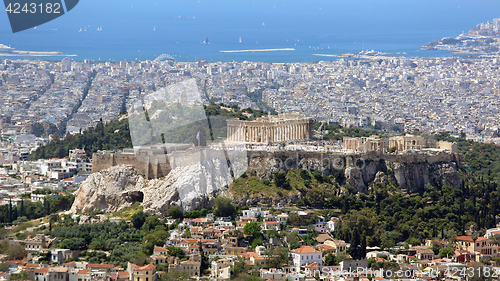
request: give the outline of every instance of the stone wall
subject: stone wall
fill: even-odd
[[[248,167],[242,168],[248,175],[271,180],[275,172],[285,172],[294,168],[301,168],[311,171],[320,170],[325,175],[342,171],[346,177],[346,182],[352,186],[355,192],[368,192],[369,183],[375,180],[376,176],[381,177],[387,176],[393,179],[400,187],[414,190],[421,189],[426,184],[441,185],[445,184],[455,187],[460,187],[458,167],[462,160],[459,154],[443,152],[434,154],[418,153],[391,154],[380,151],[370,151],[363,153],[353,153],[333,152],[327,153],[299,151],[279,151],[275,152],[263,151],[247,151]],[[226,152],[215,150],[188,149],[184,151],[176,151],[167,155],[155,153],[135,155],[130,153],[94,153],[93,158],[93,172],[98,172],[116,165],[132,165],[137,171],[148,179],[162,178],[168,175],[172,169],[187,167],[191,165],[204,162],[208,159],[224,159],[234,168],[235,163],[231,163]]]
[[[127,153],[119,153],[99,152],[93,154],[92,161],[92,173],[99,172],[113,166],[122,165],[132,165],[136,169],[139,174],[144,175],[147,179],[160,178],[168,175],[171,170],[170,164],[167,159],[163,156],[163,159],[150,155],[141,155],[137,158],[135,154]]]

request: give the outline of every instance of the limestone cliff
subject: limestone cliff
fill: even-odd
[[[121,165],[112,167],[91,175],[80,187],[76,192],[76,199],[71,209],[72,213],[77,214],[92,210],[115,211],[125,208],[138,201],[142,202],[145,212],[165,215],[167,209],[173,205],[181,206],[184,211],[210,206],[212,201],[216,196],[228,194],[228,187],[232,180],[225,161],[215,158],[192,165],[175,167],[166,177],[160,179],[146,180],[130,165]]]
[[[71,212],[76,214],[92,210],[116,211],[129,206],[135,202],[142,202],[145,212],[165,215],[167,209],[172,205],[181,206],[184,212],[205,207],[209,208],[216,196],[225,196],[232,197],[228,188],[232,181],[234,174],[240,174],[246,170],[247,175],[252,175],[271,180],[275,172],[284,172],[297,167],[311,171],[320,170],[324,175],[335,174],[338,179],[344,181],[351,186],[354,193],[370,193],[370,182],[388,183],[392,181],[400,187],[411,191],[420,190],[427,184],[437,186],[448,185],[459,189],[461,185],[458,164],[461,160],[458,154],[440,153],[435,155],[421,154],[388,154],[377,152],[347,155],[339,153],[281,152],[249,151],[247,157],[237,157],[231,151],[226,158],[223,154],[212,152],[204,154],[195,161],[171,161],[173,169],[167,176],[159,179],[146,180],[130,165],[118,165],[93,174],[78,188]],[[304,195],[299,192],[283,198],[259,198],[251,196],[247,198],[234,198],[236,204],[249,205],[259,202],[264,204],[293,203]],[[184,166],[175,163],[190,163]]]
[[[442,152],[437,154],[389,154],[372,151],[364,154],[353,154],[349,155],[337,153],[285,152],[274,153],[260,152],[252,152],[249,156],[248,174],[257,176],[261,178],[271,179],[274,172],[284,172],[297,167],[311,171],[320,170],[325,176],[340,170],[344,174],[346,183],[353,187],[353,193],[369,193],[369,182],[387,183],[392,181],[402,188],[413,191],[422,189],[426,183],[436,186],[448,185],[455,188],[460,188],[461,182],[458,170],[458,164],[461,160],[459,155]]]

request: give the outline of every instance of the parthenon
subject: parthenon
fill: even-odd
[[[274,115],[270,115],[265,117],[261,117],[253,121],[242,121],[236,118],[227,120],[227,142],[254,143],[268,143],[295,140],[310,139],[312,135],[312,119],[296,113],[284,113],[286,114]]]

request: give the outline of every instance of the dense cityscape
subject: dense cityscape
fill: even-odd
[[[180,62],[165,53],[154,60],[121,61],[8,59],[0,63],[0,280],[68,281],[273,280],[281,281],[498,280],[500,268],[500,59],[498,55],[500,19],[494,19],[454,38],[432,41],[422,49],[459,52],[462,56],[420,58],[366,50],[313,62],[279,63],[257,62],[209,62],[200,58],[195,62]]]

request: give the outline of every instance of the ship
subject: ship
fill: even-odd
[[[210,44],[208,37],[207,37],[205,41],[204,40],[203,44],[208,44],[206,45]]]
[[[0,53],[12,53],[14,50],[14,48],[12,48],[9,46],[3,45],[5,44],[0,44]]]
[[[241,37],[239,37],[239,43],[242,43]]]

